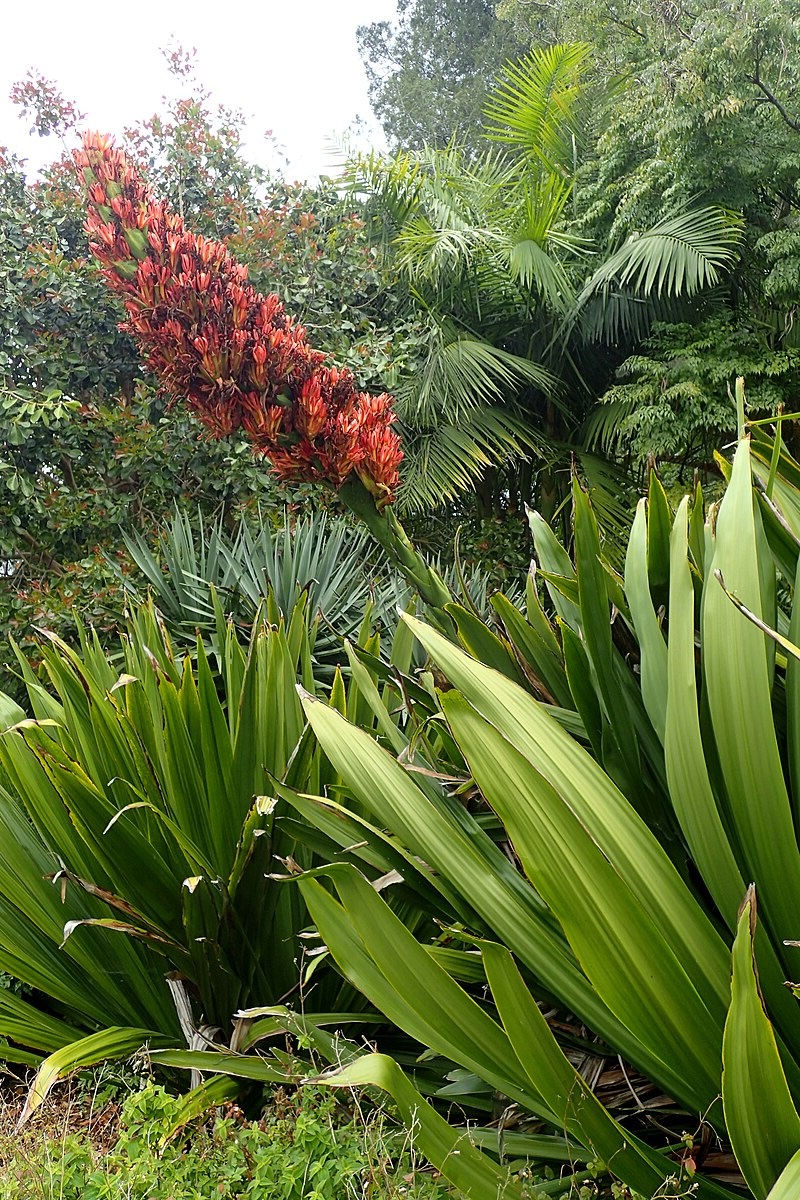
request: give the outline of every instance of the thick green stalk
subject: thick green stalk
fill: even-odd
[[[427,606],[435,612],[440,612],[454,600],[446,585],[436,570],[425,562],[423,558],[413,545],[390,506],[379,512],[374,498],[357,476],[350,476],[340,489],[339,495],[344,504],[365,524],[375,539],[385,551],[390,561],[418,593]],[[442,612],[441,618],[450,627],[449,618]]]

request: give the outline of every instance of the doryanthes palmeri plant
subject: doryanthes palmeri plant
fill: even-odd
[[[740,437],[722,502],[706,506],[699,490],[673,508],[655,477],[630,531],[623,578],[609,568],[589,496],[575,484],[573,558],[538,515],[530,515],[538,563],[556,617],[548,619],[532,586],[526,613],[494,600],[515,649],[514,660],[488,659],[486,636],[470,656],[423,621],[405,619],[439,673],[437,733],[458,745],[467,769],[447,769],[459,792],[435,796],[429,780],[311,697],[303,701],[311,725],[369,831],[390,828],[413,862],[429,864],[436,887],[452,889],[474,911],[446,933],[464,957],[437,958],[391,912],[386,901],[352,865],[337,863],[298,880],[321,937],[345,974],[392,1020],[432,1051],[460,1064],[460,1104],[483,1085],[531,1132],[531,1157],[548,1158],[540,1136],[560,1132],[570,1147],[564,1189],[588,1178],[579,1165],[587,1160],[640,1198],[796,1200],[800,1183],[800,1033],[798,970],[800,871],[797,812],[800,789],[800,602],[794,589],[800,546],[800,469],[776,439],[745,429],[740,385]],[[445,1121],[390,1056],[371,1053],[328,1077],[333,1086],[378,1085],[390,1091],[424,1151],[471,1200],[520,1200],[537,1192],[495,1160],[505,1134],[495,1130],[493,1158],[489,1132]],[[609,1102],[595,1087],[596,1067],[582,1064],[565,1011],[575,1015],[600,1060],[620,1063],[627,1086]],[[505,873],[490,862],[489,808],[518,872]],[[484,822],[470,824],[469,793]],[[320,815],[336,807],[331,797],[318,798]]]

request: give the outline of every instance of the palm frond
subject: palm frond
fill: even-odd
[[[629,288],[644,294],[653,293],[658,296],[692,295],[719,282],[723,272],[733,266],[736,260],[742,232],[742,221],[729,211],[716,207],[707,207],[699,210],[686,210],[660,222],[645,233],[631,237],[603,263],[586,284],[581,295],[581,300],[610,287]]]
[[[627,336],[640,340],[647,335],[653,320],[674,320],[675,304],[719,285],[724,275],[735,263],[742,234],[742,222],[736,215],[716,206],[683,211],[659,223],[641,235],[632,236],[597,269],[581,290],[569,323],[571,327],[579,323],[585,340],[616,342]]]
[[[635,411],[639,403],[636,399],[619,397],[613,400],[604,399],[602,403],[596,404],[583,426],[582,435],[583,445],[590,451],[599,451],[606,455],[612,455],[617,452],[624,437],[624,423]]]
[[[571,315],[570,328],[577,324],[582,341],[593,343],[607,343],[613,345],[629,340],[640,342],[648,336],[654,321],[668,321],[671,316],[672,305],[668,299],[638,295],[629,290],[608,287],[597,292],[585,299],[579,299],[576,308]]]
[[[418,187],[394,239],[398,266],[413,280],[428,279],[437,283],[449,275],[456,275],[473,266],[476,254],[502,238],[492,219],[493,206],[515,183],[518,167],[496,153],[489,153],[470,166],[452,147],[445,150],[431,150],[418,156]]]
[[[476,254],[498,240],[498,235],[492,229],[473,225],[454,215],[446,226],[435,226],[427,215],[420,213],[408,219],[395,240],[397,251],[397,266],[416,282],[427,280],[436,285],[445,277],[457,276],[471,267]]]
[[[420,373],[396,392],[398,413],[405,424],[418,427],[438,422],[453,423],[466,419],[475,411],[488,404],[500,404],[526,387],[534,387],[550,395],[556,388],[555,379],[544,367],[467,332],[458,330],[448,321],[437,322],[432,314],[427,359]]]
[[[556,311],[565,311],[574,297],[568,274],[563,265],[539,240],[529,236],[522,236],[512,242],[509,248],[508,265],[512,277],[523,288],[537,293],[544,302]]]
[[[582,93],[582,81],[589,65],[590,47],[580,42],[537,49],[518,63],[507,65],[487,104],[486,113],[489,135],[537,160],[548,170],[573,164],[577,103]]]
[[[401,511],[429,510],[455,498],[472,487],[488,467],[501,465],[509,460],[533,454],[538,457],[544,449],[542,439],[527,423],[510,412],[495,408],[483,408],[470,413],[457,423],[444,423],[431,428],[406,431],[404,438],[405,458],[403,483],[398,502]]]
[[[421,176],[421,165],[417,156],[408,152],[399,152],[390,156],[375,150],[356,156],[347,163],[339,178],[339,182],[350,191],[371,197],[378,196],[386,200],[405,205],[413,203],[420,186]]]

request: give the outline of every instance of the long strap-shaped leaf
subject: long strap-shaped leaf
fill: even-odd
[[[753,956],[753,938],[755,926],[755,889],[751,887],[744,903],[734,944],[730,1010],[724,1034],[722,1094],[726,1123],[732,1146],[743,1175],[757,1200],[763,1199],[800,1147],[800,1119],[789,1091],[771,1024],[764,1010],[756,979]]]
[[[647,1070],[675,1097],[703,1112],[718,1096],[722,1023],[706,1009],[681,961],[688,947],[678,942],[671,945],[641,905],[637,895],[550,784],[491,726],[455,692],[442,695],[443,710],[482,792],[501,819],[524,870],[559,919],[582,967],[599,993],[650,1054],[638,1057],[637,1064]]]
[[[632,717],[624,690],[620,688],[615,665],[617,653],[613,644],[607,585],[607,575],[600,558],[601,551],[598,526],[587,494],[575,478],[572,491],[573,503],[576,565],[579,588],[580,630],[593,667],[597,688],[608,723],[604,731],[604,740],[609,744],[604,757],[615,763],[620,778],[624,780],[626,793],[642,812],[642,807],[639,797],[644,791],[641,780],[642,773]]]
[[[495,1088],[554,1125],[555,1119],[513,1055],[506,1033],[491,1018],[422,947],[369,884],[355,869],[345,864],[336,864],[299,877],[299,884],[315,924],[339,967],[369,1000],[392,1021],[423,1044],[465,1066]],[[330,877],[339,895],[339,902],[318,882],[317,875]]]
[[[714,733],[730,807],[730,816],[741,851],[740,869],[758,885],[762,915],[777,944],[795,935],[800,907],[800,858],[773,717],[767,637],[733,607],[713,572],[721,571],[727,588],[757,616],[762,617],[759,535],[753,501],[748,440],[739,442],[730,483],[717,516],[714,558],[705,581],[702,620],[703,666]]]
[[[129,1057],[147,1043],[161,1046],[168,1045],[170,1039],[151,1030],[111,1027],[64,1046],[49,1056],[41,1065],[30,1088],[19,1123],[24,1123],[43,1102],[53,1085],[65,1075],[82,1067],[91,1066],[100,1062]]]
[[[709,777],[701,732],[696,683],[694,607],[694,590],[688,558],[687,497],[678,508],[671,536],[671,548],[665,758],[671,800],[688,847],[704,881],[731,931],[736,929],[738,908],[747,887],[723,823]],[[762,977],[782,1033],[796,1053],[798,1047],[797,1004],[784,985],[784,972],[767,930],[761,927],[756,938]]]
[[[800,1193],[800,1150],[798,1150],[782,1172],[768,1196],[766,1200],[795,1200]]]
[[[728,1000],[728,949],[652,833],[593,758],[550,717],[545,707],[499,674],[474,661],[430,627],[410,616],[404,616],[429,654],[451,682],[486,720],[493,724],[550,783],[612,861],[670,945],[686,947],[684,964],[709,1010],[718,1014],[721,1029]]]
[[[577,965],[543,903],[467,812],[446,805],[444,796],[440,806],[424,795],[406,771],[365,732],[348,724],[335,710],[306,696],[302,701],[309,721],[325,753],[373,819],[395,833],[412,850],[443,875],[468,901],[486,923],[542,981],[543,985],[581,1015],[584,1020],[627,1055],[635,1049],[635,1041],[601,1001]]]
[[[501,1019],[519,1060],[540,1092],[561,1121],[568,1135],[590,1150],[597,1159],[608,1164],[616,1177],[643,1196],[660,1195],[667,1182],[680,1174],[677,1164],[644,1144],[628,1132],[608,1113],[584,1079],[569,1062],[558,1045],[544,1017],[524,983],[508,951],[499,945],[486,943],[481,947],[488,981]],[[726,1189],[715,1189],[705,1181],[698,1181],[701,1194],[729,1195]],[[692,1182],[679,1179],[680,1184]]]
[[[389,1093],[397,1105],[401,1118],[413,1135],[415,1145],[430,1162],[463,1194],[474,1200],[522,1200],[523,1194],[520,1184],[508,1178],[508,1173],[473,1146],[466,1130],[455,1128],[436,1112],[411,1083],[394,1060],[383,1054],[370,1054],[334,1074],[324,1076],[317,1082],[336,1087],[376,1086]]]
[[[663,745],[665,734],[667,691],[667,648],[651,598],[648,571],[648,528],[645,510],[646,501],[640,500],[629,539],[625,563],[625,590],[641,651],[641,682],[642,696],[648,715]]]
[[[338,865],[301,876],[299,882],[316,923],[339,965],[393,1021],[431,1047],[450,1056],[552,1123],[551,1105],[579,1146],[604,1151],[616,1175],[642,1188],[643,1194],[652,1194],[667,1177],[678,1173],[675,1164],[636,1142],[607,1115],[561,1053],[504,947],[483,945],[483,960],[506,1028],[503,1032],[427,954],[373,889],[352,867]],[[516,1185],[502,1184],[502,1178],[484,1158],[468,1152],[468,1143],[431,1110],[390,1059],[370,1054],[323,1080],[335,1086],[373,1084],[384,1088],[396,1099],[408,1128],[420,1130],[419,1148],[454,1183],[472,1197],[517,1197]],[[731,1200],[729,1191],[699,1180],[698,1196]],[[317,882],[316,875],[329,876],[339,896],[339,903]]]
[[[736,916],[746,885],[727,838],[708,775],[700,727],[696,683],[694,605],[694,591],[688,557],[687,509],[689,497],[684,497],[677,511],[671,538],[669,613],[669,638],[667,672],[668,691],[665,734],[665,752],[667,775],[673,806],[693,857],[709,890],[730,928],[735,928]]]

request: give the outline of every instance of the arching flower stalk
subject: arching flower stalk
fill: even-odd
[[[403,456],[391,396],[360,393],[350,370],[334,366],[307,342],[305,330],[287,315],[277,295],[262,295],[247,280],[247,268],[236,261],[222,243],[188,232],[181,217],[155,198],[125,155],[107,136],[87,134],[75,158],[87,191],[90,246],[110,287],[122,298],[128,316],[123,328],[132,334],[151,369],[172,399],[185,402],[215,439],[243,429],[256,451],[265,456],[282,479],[298,481],[326,480],[365,523],[392,559],[429,604],[439,607],[451,600],[444,583],[414,550],[391,509]]]

